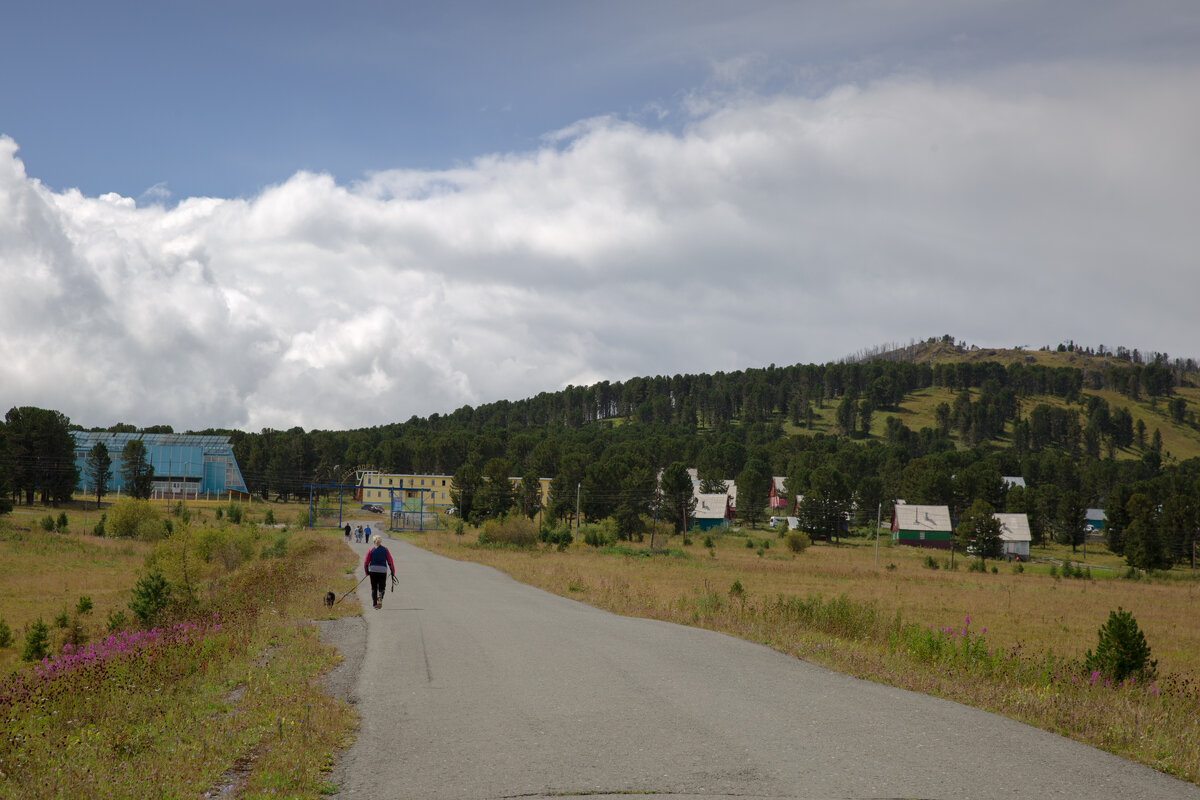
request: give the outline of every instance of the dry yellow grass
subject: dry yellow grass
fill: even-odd
[[[904,620],[934,627],[959,626],[968,615],[974,631],[987,627],[988,641],[1001,649],[1017,645],[1076,659],[1095,646],[1098,629],[1117,606],[1132,611],[1159,661],[1160,673],[1200,673],[1200,628],[1194,624],[1194,609],[1200,600],[1200,581],[1179,570],[1180,578],[1161,582],[1122,580],[1096,569],[1093,580],[1052,578],[1045,567],[1029,564],[1021,575],[1001,561],[996,574],[968,572],[961,557],[959,570],[929,569],[922,564],[929,551],[881,542],[877,567],[873,544],[858,539],[839,546],[817,544],[795,557],[769,532],[753,532],[756,545],[769,538],[771,546],[760,558],[739,535],[715,536],[715,558],[698,543],[684,549],[685,556],[630,557],[603,553],[576,543],[565,552],[501,550],[472,547],[448,533],[427,533],[413,539],[417,544],[450,557],[489,564],[528,584],[628,614],[670,618],[669,608],[678,598],[712,590],[725,595],[735,580],[743,585],[748,599],[772,599],[778,595],[846,597],[862,603],[873,603],[889,617],[899,611]],[[1112,556],[1093,550],[1089,564],[1114,563]],[[1050,552],[1071,558],[1070,549]],[[939,562],[949,556],[936,552]],[[670,545],[680,547],[678,537]]]

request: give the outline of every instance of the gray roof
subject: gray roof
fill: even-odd
[[[894,507],[894,511],[897,528],[901,530],[952,531],[950,514],[948,506],[926,505],[914,505],[898,503]]]
[[[1000,539],[1005,542],[1027,542],[1032,540],[1027,514],[1022,513],[995,513],[994,517],[1001,522]]]

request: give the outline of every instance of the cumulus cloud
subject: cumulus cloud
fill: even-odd
[[[1016,73],[973,85],[903,77],[837,88],[821,96],[722,97],[673,134],[610,117],[588,120],[551,135],[534,151],[491,155],[450,171],[381,171],[349,186],[306,171],[249,199],[189,198],[168,209],[118,196],[51,191],[26,173],[13,140],[0,137],[0,382],[6,403],[55,407],[82,424],[169,423],[180,429],[212,426],[342,428],[377,424],[599,380],[832,359],[871,344],[948,333],[987,345],[1053,344],[1065,339],[1191,353],[1197,233],[1191,217],[1198,205],[1200,113],[1188,99],[1200,75],[1188,70],[1104,71],[1089,65],[1033,88]]]

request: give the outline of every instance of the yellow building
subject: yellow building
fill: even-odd
[[[455,506],[451,496],[453,477],[449,475],[427,474],[390,474],[375,472],[363,473],[361,481],[361,499],[363,503],[385,506],[395,500],[403,503],[406,510],[414,511],[421,507],[424,511],[443,512]],[[541,501],[543,506],[548,504],[551,478],[538,478],[541,485]],[[515,490],[521,482],[521,477],[510,478]]]

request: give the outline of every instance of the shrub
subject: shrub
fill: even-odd
[[[940,568],[939,562],[931,555],[926,555],[923,564],[924,568],[936,570]]]
[[[706,535],[704,541],[703,545],[705,548],[712,549],[714,548],[714,543],[711,535]]]
[[[811,537],[804,531],[794,530],[796,531],[788,531],[785,536],[786,546],[794,553],[802,553],[811,545]]]
[[[104,537],[106,533],[105,527],[106,515],[102,515],[100,519],[93,528],[93,535],[100,537]]]
[[[129,605],[130,609],[142,624],[148,624],[152,623],[169,602],[172,587],[160,572],[152,571],[139,578],[132,591],[133,597]]]
[[[132,498],[119,498],[109,510],[108,528],[112,536],[121,537],[134,537],[147,541],[153,541],[163,538],[164,528],[160,514],[150,501]]]
[[[68,612],[64,609],[55,616],[53,620],[55,627],[62,629],[65,629],[69,623],[69,617]]]
[[[80,615],[85,615],[90,614],[93,609],[93,602],[89,596],[81,596],[78,601],[76,607],[76,613]]]
[[[127,618],[123,610],[117,610],[109,613],[106,629],[111,634],[123,630],[127,625]]]
[[[41,519],[40,526],[44,532],[53,532],[55,529],[55,521],[52,515],[47,515]]]
[[[61,532],[67,532],[69,525],[69,521],[65,511],[60,513],[55,523],[55,529]]]
[[[561,524],[552,528],[543,528],[540,533],[540,537],[541,541],[556,547],[561,550],[564,549],[573,542],[573,536],[568,525]]]
[[[261,554],[261,558],[285,558],[287,553],[288,539],[288,535],[283,532],[279,532],[274,538],[273,542],[265,547]]]
[[[11,646],[13,641],[13,636],[10,626],[4,620],[0,620],[0,648],[7,648]]]
[[[1150,660],[1150,648],[1131,613],[1119,607],[1116,611],[1111,611],[1107,622],[1099,629],[1096,651],[1088,650],[1084,660],[1084,666],[1086,670],[1102,675],[1116,683],[1131,677],[1146,681],[1154,680],[1157,661]]]
[[[478,535],[478,542],[482,545],[500,544],[521,547],[527,547],[536,544],[539,539],[538,531],[535,522],[521,514],[515,514],[506,518],[485,520]]]
[[[1012,566],[1012,570],[1014,574],[1020,574],[1024,572],[1024,568],[1022,562],[1018,561],[1015,561]]]
[[[744,588],[739,579],[735,579],[728,593],[731,598],[743,598],[745,594]]]
[[[255,533],[246,527],[231,527],[227,525],[219,527],[204,527],[193,537],[193,550],[199,558],[206,562],[210,562],[214,559],[218,559],[227,570],[232,570],[253,557],[255,548]]]
[[[25,661],[40,661],[47,657],[49,642],[49,627],[39,618],[30,625],[25,638],[25,643],[21,658]]]
[[[264,516],[264,524],[269,525],[275,525],[276,523],[274,514],[272,509],[267,509],[267,510]]]
[[[753,549],[754,545],[752,539],[748,538],[747,539],[745,543],[745,547],[748,549]]]

